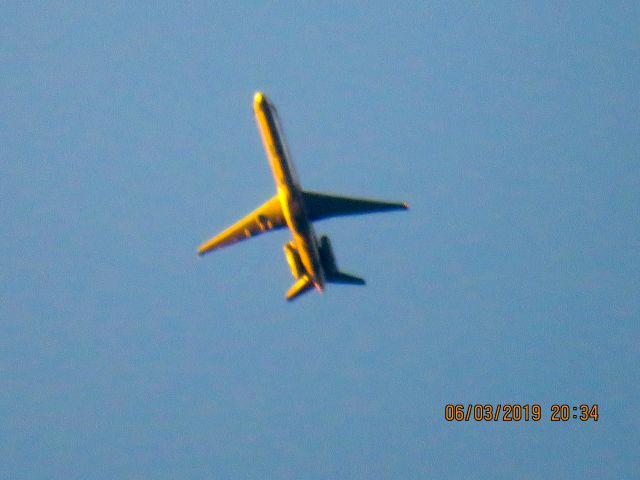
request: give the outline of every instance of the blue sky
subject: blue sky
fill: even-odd
[[[640,9],[635,2],[479,3],[424,2],[408,3],[245,3],[241,6],[54,2],[11,2],[0,17],[0,193],[0,258],[0,478],[191,478],[581,478],[632,478],[640,473],[638,402],[640,270],[638,153]],[[292,280],[281,250],[289,234],[280,231],[200,259],[194,254],[198,244],[273,195],[273,183],[251,112],[252,93],[264,89],[278,107],[303,186],[316,190],[409,201],[410,212],[318,222],[316,232],[330,235],[340,267],[367,278],[367,288],[330,286],[324,295],[310,294],[289,305],[282,298]],[[447,403],[535,403],[543,406],[543,419],[536,423],[447,423],[443,416]],[[599,403],[600,422],[550,422],[552,403]]]

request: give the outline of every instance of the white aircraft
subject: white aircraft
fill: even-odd
[[[288,302],[314,287],[322,293],[326,283],[365,285],[365,281],[358,277],[339,271],[328,236],[321,236],[319,243],[311,222],[335,216],[360,214],[409,208],[406,203],[388,202],[352,198],[318,193],[302,189],[290,158],[275,108],[263,92],[257,92],[254,97],[254,112],[277,187],[276,195],[245,217],[199,247],[198,254],[202,255],[211,251],[269,231],[287,227],[292,233],[292,240],[284,245],[284,252],[295,282],[285,295]]]

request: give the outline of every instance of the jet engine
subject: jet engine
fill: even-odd
[[[286,259],[289,266],[292,274],[295,279],[301,278],[306,272],[303,265],[296,247],[293,242],[288,242],[283,247]]]

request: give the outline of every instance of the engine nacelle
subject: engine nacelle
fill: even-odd
[[[300,258],[299,254],[295,245],[293,242],[288,242],[283,247],[286,259],[289,266],[292,274],[295,279],[301,278],[306,272]]]
[[[328,273],[333,273],[338,271],[337,267],[334,253],[333,252],[330,240],[327,236],[323,235],[320,240],[319,251],[320,257],[322,264],[323,269]]]

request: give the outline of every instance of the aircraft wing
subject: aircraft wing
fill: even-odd
[[[287,226],[278,196],[276,195],[245,217],[216,236],[201,245],[198,249],[198,254],[202,255],[208,252],[272,230],[279,229]]]
[[[408,204],[400,202],[390,202],[355,198],[332,195],[308,191],[304,191],[303,194],[305,206],[310,220],[315,221],[331,217],[349,215],[363,214],[393,210],[402,209],[408,209]]]

